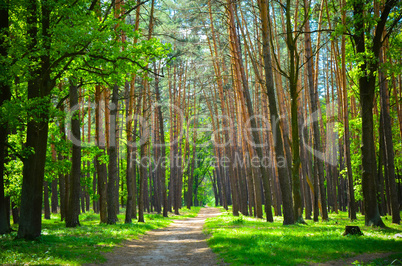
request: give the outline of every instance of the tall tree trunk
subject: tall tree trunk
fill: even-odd
[[[318,115],[320,107],[317,106],[317,100],[318,98],[315,84],[314,83],[314,79],[313,58],[311,49],[311,38],[309,33],[310,31],[309,20],[305,24],[305,31],[308,32],[304,34],[305,40],[305,54],[307,62],[308,81],[310,96],[310,102],[311,110],[313,117],[314,154],[314,168],[317,168],[313,173],[318,175],[319,188],[322,211],[322,217],[323,221],[328,220],[328,215],[326,205],[326,194],[324,184],[324,173],[323,164],[322,160],[326,158],[318,158],[322,153]],[[309,9],[307,0],[304,0],[305,7],[305,16],[309,16]],[[302,217],[301,212],[297,217]],[[292,130],[294,126],[292,122]]]
[[[51,212],[53,213],[57,213],[58,205],[58,198],[57,183],[58,179],[54,177],[51,184]],[[56,151],[55,146],[54,144],[51,144],[52,160],[54,162],[58,161],[57,160],[57,155]]]
[[[127,166],[126,171],[127,193],[127,201],[125,223],[131,223],[132,218],[136,218],[136,177],[134,158],[134,149],[133,134],[134,134],[132,125],[134,104],[135,102],[134,96],[135,88],[135,83],[136,75],[133,75],[130,86],[129,97],[128,104],[126,108],[126,118],[127,140]],[[140,0],[137,0],[138,7],[136,10],[135,31],[139,29],[140,9]],[[135,38],[133,43],[137,43],[137,38]],[[135,215],[131,215],[134,213]]]
[[[98,182],[99,207],[100,217],[100,223],[107,223],[107,208],[106,204],[107,182],[107,168],[106,163],[102,161],[101,156],[105,154],[105,138],[103,130],[103,121],[101,113],[101,103],[104,108],[104,101],[100,101],[101,97],[100,86],[96,85],[95,97],[96,105],[95,113],[96,133],[96,137],[97,145],[100,150],[100,154],[97,154],[96,159],[96,163]]]
[[[193,142],[192,149],[192,156],[191,167],[189,175],[188,183],[187,202],[187,209],[191,209],[193,198],[193,184],[196,158],[197,154],[196,152],[197,134],[198,118],[195,112],[197,106],[196,103],[196,99],[194,99],[194,116],[195,114],[194,120],[193,137],[192,144]]]
[[[269,30],[268,5],[267,0],[260,0],[260,14],[262,23],[263,45],[264,68],[266,77],[266,92],[268,96],[271,119],[271,127],[274,133],[275,153],[277,163],[285,159],[285,151],[280,126],[277,120],[279,117],[275,93],[271,58],[270,49]],[[282,198],[284,219],[283,224],[294,224],[295,221],[293,207],[291,189],[290,178],[288,170],[288,167],[278,167],[279,180]]]
[[[3,123],[0,122],[0,235],[8,233],[11,231],[9,220],[7,220],[7,216],[5,196],[4,189],[4,172],[5,162],[6,146],[8,134],[8,126],[6,121]],[[8,10],[9,8],[6,0],[0,0],[0,32],[5,33],[8,37],[9,19]],[[0,107],[7,101],[11,99],[11,95],[10,88],[6,81],[2,80],[0,82]],[[7,49],[4,44],[5,40],[2,35],[0,38],[0,55],[7,58]],[[2,64],[0,67],[1,74],[5,76],[7,75],[5,67],[4,68]]]
[[[32,239],[39,237],[41,233],[41,218],[43,185],[47,146],[48,132],[48,126],[50,103],[50,92],[54,85],[49,76],[50,61],[49,54],[45,52],[40,59],[35,57],[34,51],[37,47],[38,41],[38,3],[33,0],[28,2],[28,9],[27,20],[29,41],[28,46],[30,65],[29,69],[32,79],[28,81],[28,101],[35,101],[36,104],[29,113],[35,116],[27,123],[27,135],[25,147],[34,151],[26,157],[24,161],[22,186],[21,197],[21,215],[17,238]],[[45,2],[41,7],[42,11],[41,26],[41,33],[44,41],[43,46],[43,51],[50,51],[50,42],[51,38],[49,30],[50,22],[50,6]],[[36,108],[40,108],[40,113]]]
[[[352,170],[351,164],[350,141],[349,123],[348,98],[348,94],[346,84],[346,68],[345,59],[346,55],[345,42],[345,36],[342,36],[341,52],[342,60],[341,76],[342,78],[342,108],[344,128],[344,156],[347,169],[348,189],[348,209],[349,217],[352,221],[356,219],[356,210],[354,194],[354,188]],[[342,16],[342,22],[346,25],[346,11],[343,7]],[[342,5],[345,6],[345,0],[342,0]]]
[[[60,213],[61,221],[64,221],[66,214],[67,201],[68,201],[67,197],[66,188],[66,174],[60,171],[58,174],[58,179],[60,195]],[[62,140],[66,143],[66,139],[65,126],[64,119],[61,119],[59,128]],[[59,161],[63,161],[64,157],[62,152],[57,153],[57,160]],[[64,105],[62,104],[60,108],[60,112],[64,112]],[[62,88],[62,83],[58,83],[59,90],[63,89]]]
[[[233,43],[234,51],[237,55],[238,70],[237,70],[240,75],[238,78],[241,78],[242,83],[243,87],[242,93],[245,100],[245,103],[250,121],[252,132],[253,145],[259,159],[259,166],[262,176],[265,198],[265,204],[266,218],[268,222],[273,222],[272,208],[271,207],[272,203],[270,181],[269,173],[263,164],[263,154],[260,143],[260,137],[258,132],[256,131],[257,127],[256,121],[250,97],[248,82],[245,73],[241,56],[240,45],[236,31],[234,16],[233,4],[228,1],[228,5],[230,28],[233,39]]]
[[[380,50],[382,43],[382,36],[388,16],[392,8],[396,4],[397,0],[387,0],[385,4],[380,18],[376,26],[372,49],[373,58],[365,59],[360,66],[360,70],[363,74],[359,79],[358,88],[359,86],[362,121],[362,144],[361,148],[362,154],[362,185],[364,202],[365,222],[366,226],[376,226],[385,227],[385,226],[380,216],[377,201],[377,195],[375,179],[377,175],[373,125],[373,111],[374,95],[376,83],[376,78],[375,74],[378,68],[378,62]],[[364,13],[365,3],[358,1],[353,4],[353,10],[355,18],[354,23],[356,33],[353,37],[355,42],[357,54],[367,54],[365,42],[366,36],[365,32],[366,28],[365,22],[361,17]]]
[[[388,184],[390,192],[390,200],[392,219],[392,223],[400,224],[400,215],[396,184],[395,179],[394,146],[393,147],[392,127],[390,113],[390,106],[389,97],[388,82],[382,69],[380,69],[379,72],[380,92],[381,108],[381,114],[383,122],[383,128],[384,146],[385,152],[384,165],[388,171]],[[380,56],[380,63],[384,63],[385,52],[383,50]],[[384,193],[381,190],[380,193]]]
[[[118,171],[117,167],[118,161],[117,146],[118,138],[117,125],[118,103],[118,86],[114,85],[112,93],[112,99],[111,103],[108,107],[110,111],[110,130],[108,151],[109,159],[108,171],[109,177],[107,188],[107,207],[108,215],[107,224],[115,224],[118,220],[117,215],[118,201],[118,197],[116,194],[116,189],[118,190],[116,183]]]
[[[70,180],[68,206],[66,213],[66,227],[75,227],[80,225],[79,219],[80,207],[80,197],[81,187],[80,183],[81,173],[81,154],[80,119],[78,110],[72,113],[71,124],[72,150],[72,158],[71,175]],[[76,108],[78,104],[78,88],[73,82],[75,81],[70,81],[70,109]]]
[[[146,174],[147,176],[146,170],[147,170],[145,165],[142,164],[144,163],[140,163],[139,168],[139,186],[138,205],[138,210],[139,208],[138,215],[138,222],[144,222],[144,190],[146,179]],[[145,156],[146,152],[145,153],[146,145],[147,144],[141,144],[140,151],[140,157],[142,160]]]
[[[156,100],[158,104],[157,108],[157,112],[159,125],[159,130],[161,149],[161,158],[160,162],[161,178],[162,193],[163,203],[163,217],[167,217],[168,215],[168,204],[166,188],[166,171],[165,167],[166,163],[166,150],[165,137],[164,128],[163,117],[161,108],[160,103],[161,105],[161,98],[159,88],[159,78],[156,74],[155,79],[155,86]]]
[[[221,72],[220,63],[218,60],[218,48],[215,33],[213,20],[212,13],[211,1],[208,1],[209,8],[209,12],[211,23],[210,22],[211,28],[214,51],[213,53],[211,48],[211,54],[215,60],[214,61],[214,67],[215,75],[217,78],[217,82],[219,93],[219,97],[221,104],[222,120],[224,135],[224,142],[230,145],[224,145],[224,150],[223,154],[231,159],[228,166],[227,163],[224,167],[220,167],[222,174],[222,180],[225,179],[229,179],[229,182],[223,182],[227,185],[224,188],[226,197],[225,202],[226,206],[232,204],[232,212],[234,216],[238,216],[239,207],[237,197],[237,191],[234,186],[234,180],[235,176],[234,171],[234,165],[232,164],[234,161],[232,142],[233,143],[232,137],[227,130],[230,129],[228,121],[228,114],[223,87],[224,83],[223,76]],[[225,170],[229,165],[229,177],[227,178],[227,171]],[[230,198],[231,193],[232,191],[232,198]],[[223,157],[219,156],[218,158],[220,159]]]

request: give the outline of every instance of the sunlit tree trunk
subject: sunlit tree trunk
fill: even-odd
[[[232,38],[234,54],[237,56],[236,64],[237,62],[237,73],[242,82],[242,91],[246,106],[248,114],[250,118],[250,122],[252,130],[253,142],[254,148],[256,152],[260,162],[260,169],[262,176],[265,198],[265,205],[266,217],[267,221],[272,222],[273,218],[271,204],[272,206],[271,191],[269,176],[268,172],[262,163],[263,159],[263,155],[260,143],[260,137],[258,133],[255,129],[257,128],[256,121],[250,97],[248,82],[245,73],[241,56],[240,45],[236,31],[234,16],[233,4],[228,1],[228,5],[229,25]]]
[[[95,93],[95,97],[96,107],[95,111],[96,135],[96,141],[101,153],[96,156],[96,163],[98,183],[99,206],[100,218],[100,223],[107,223],[107,208],[106,204],[107,178],[107,168],[106,164],[102,160],[100,156],[105,154],[105,138],[103,124],[103,118],[105,105],[103,101],[101,101],[101,95],[100,86],[96,84]]]

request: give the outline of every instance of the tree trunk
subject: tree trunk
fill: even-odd
[[[260,14],[262,23],[263,45],[264,68],[266,77],[266,92],[268,96],[271,119],[271,127],[274,133],[273,137],[274,137],[276,161],[277,163],[284,160],[285,156],[285,151],[280,126],[277,120],[279,116],[275,94],[273,75],[270,51],[269,29],[268,6],[267,0],[260,0]],[[290,179],[287,165],[286,167],[278,167],[279,180],[282,198],[284,219],[283,224],[294,224],[295,221],[293,208]]]
[[[50,64],[49,54],[42,55],[40,59],[35,57],[34,51],[37,47],[38,41],[38,28],[37,24],[38,20],[38,6],[36,1],[30,0],[28,4],[27,24],[31,26],[28,28],[29,44],[28,42],[29,59],[32,64],[28,67],[32,78],[33,79],[28,81],[28,101],[35,101],[37,104],[28,113],[34,116],[27,124],[27,135],[25,147],[34,151],[26,157],[24,161],[22,186],[21,197],[21,215],[17,238],[34,239],[40,236],[41,232],[41,218],[43,185],[46,156],[48,133],[48,126],[50,103],[50,92],[54,85],[50,80],[49,72]],[[43,50],[50,51],[50,39],[49,26],[50,12],[48,5],[42,5],[41,32],[44,39]],[[37,108],[41,108],[39,113]],[[39,67],[35,64],[39,63]]]
[[[117,127],[118,101],[118,86],[114,85],[112,93],[112,99],[111,103],[108,107],[110,111],[110,130],[108,151],[109,159],[108,171],[109,177],[107,188],[107,207],[108,215],[107,224],[115,224],[118,220],[117,215],[118,211],[117,208],[119,207],[118,202],[118,197],[116,194],[116,189],[118,190],[116,183],[118,171],[117,166],[118,162],[117,145],[118,140]]]
[[[49,195],[49,191],[48,182],[46,181],[43,182],[44,187],[44,191],[43,195],[44,201],[44,219],[50,219],[50,208]]]
[[[263,184],[264,188],[265,202],[266,220],[273,223],[272,207],[271,209],[272,203],[270,181],[269,173],[263,164],[263,154],[260,143],[260,137],[258,132],[256,131],[257,127],[256,121],[250,97],[248,82],[245,73],[241,56],[240,48],[240,44],[235,29],[235,24],[234,15],[233,4],[228,1],[229,9],[229,17],[231,34],[233,38],[233,43],[234,51],[237,56],[237,61],[238,67],[237,72],[241,75],[237,78],[241,78],[242,83],[243,87],[242,93],[245,100],[245,103],[250,121],[252,132],[253,148],[254,148],[259,159],[260,169],[262,176]]]
[[[390,106],[389,97],[388,82],[385,76],[385,74],[380,68],[379,73],[380,90],[381,110],[381,114],[383,122],[383,128],[384,146],[385,152],[384,165],[388,171],[388,183],[390,194],[390,200],[392,219],[392,223],[400,224],[400,215],[396,184],[395,179],[394,146],[393,147],[392,127],[390,113]],[[384,56],[385,58],[384,52],[380,54],[380,63],[384,63]],[[380,193],[384,193],[381,190]]]
[[[192,149],[192,156],[191,169],[189,175],[188,183],[187,202],[187,209],[191,209],[193,197],[193,183],[196,158],[197,154],[196,153],[197,131],[197,121],[198,117],[194,117],[194,124],[193,139],[192,144],[193,142]],[[194,109],[195,111],[196,104],[194,99]],[[215,194],[215,190],[214,191]]]
[[[80,225],[79,219],[80,207],[80,196],[81,188],[80,184],[81,172],[81,150],[80,123],[79,110],[72,113],[71,122],[72,151],[72,156],[71,161],[72,161],[70,181],[69,192],[68,207],[66,213],[66,227],[75,227]],[[73,82],[75,81],[70,81],[70,110],[75,110],[72,108],[76,108],[78,104],[78,88]]]
[[[101,156],[105,155],[105,138],[103,128],[103,120],[101,114],[100,115],[101,109],[101,102],[100,100],[101,96],[100,87],[101,86],[97,85],[95,95],[96,106],[95,113],[96,133],[96,137],[97,145],[100,149],[100,153],[96,157],[96,163],[98,182],[99,207],[100,217],[100,223],[107,223],[107,208],[106,204],[107,178],[107,167],[105,163],[101,160]],[[102,106],[104,107],[103,103],[102,101]]]
[[[52,181],[51,186],[51,212],[53,213],[57,213],[58,205],[58,200],[57,181],[58,181],[55,177]],[[55,162],[57,161],[57,156],[54,143],[51,146],[52,157],[52,161]]]
[[[305,33],[305,56],[307,61],[308,83],[309,90],[310,94],[310,102],[311,110],[313,117],[316,116],[313,120],[314,151],[314,167],[318,170],[313,172],[318,175],[319,187],[322,210],[322,218],[324,221],[328,220],[328,215],[326,205],[326,194],[324,184],[324,173],[323,164],[322,160],[326,158],[318,158],[322,153],[318,115],[320,107],[317,106],[317,102],[318,96],[315,87],[313,75],[314,75],[313,63],[313,59],[311,48],[311,38],[309,33]],[[309,20],[305,24],[305,31],[310,32]],[[304,0],[305,5],[304,9],[308,8],[307,0]],[[301,212],[297,217],[302,217]],[[304,13],[308,16],[308,10]],[[292,121],[292,130],[294,126]],[[294,138],[292,137],[292,138],[294,142]]]
[[[160,106],[161,100],[159,88],[159,78],[156,74],[155,79],[155,86],[156,100],[158,104],[157,108],[157,112],[159,125],[159,130],[161,149],[161,158],[160,162],[161,178],[162,193],[163,203],[163,217],[167,217],[168,215],[168,204],[166,188],[166,171],[165,167],[166,163],[166,149],[165,138],[164,127],[162,111]]]
[[[356,210],[354,194],[354,188],[352,171],[351,162],[350,143],[349,120],[348,115],[349,117],[348,104],[348,94],[346,84],[346,68],[345,59],[346,55],[345,44],[345,36],[342,36],[341,52],[342,54],[342,70],[341,74],[342,80],[342,108],[344,128],[344,156],[347,169],[348,189],[348,209],[349,217],[352,221],[356,219]],[[346,10],[342,9],[342,20],[345,25],[346,23],[346,13],[345,15]],[[345,6],[345,0],[342,0],[342,5]]]
[[[362,154],[362,183],[364,203],[365,223],[368,226],[376,226],[385,227],[385,226],[380,216],[377,201],[377,195],[375,179],[377,175],[373,125],[373,111],[374,95],[376,83],[376,79],[375,74],[378,68],[378,61],[380,50],[382,43],[382,36],[389,13],[396,2],[391,0],[386,2],[379,21],[378,21],[373,40],[372,52],[375,60],[365,59],[360,66],[360,70],[363,74],[359,79],[358,88],[359,86],[362,120],[362,144],[361,148]],[[365,32],[366,28],[365,21],[360,18],[364,12],[365,4],[359,1],[353,4],[353,11],[356,18],[354,22],[356,33],[353,37],[356,45],[356,53],[363,54],[367,53],[365,42],[366,36]]]
[[[8,127],[7,122],[3,123],[0,123],[0,235],[8,233],[11,231],[9,220],[7,220],[6,204],[5,200],[4,185],[4,168],[5,162],[6,146],[8,134]],[[9,19],[8,10],[8,6],[5,0],[0,0],[0,32],[4,32],[8,37]],[[0,80],[0,107],[7,101],[11,99],[11,95],[10,88],[6,81]],[[7,54],[7,50],[4,44],[4,38],[0,36],[0,55],[6,58]],[[0,65],[0,70],[3,76],[7,76],[6,70]]]
[[[139,168],[139,186],[138,205],[138,210],[139,208],[138,215],[138,222],[144,222],[144,190],[146,179],[146,166],[143,165],[143,163],[140,163]],[[141,144],[140,153],[140,157],[141,159],[145,158],[145,154],[146,144]]]
[[[57,183],[57,179],[53,179],[51,185],[51,212],[53,213],[57,213],[58,209],[58,198]]]

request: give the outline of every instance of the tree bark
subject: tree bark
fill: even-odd
[[[318,116],[319,108],[317,105],[317,101],[318,97],[314,80],[313,58],[311,48],[311,38],[309,33],[304,33],[305,41],[305,54],[307,62],[308,81],[308,85],[310,94],[310,103],[312,115],[317,117],[313,121],[314,150],[314,167],[317,170],[313,173],[318,175],[319,187],[321,204],[322,208],[322,218],[324,221],[328,220],[328,215],[326,205],[326,194],[324,184],[324,173],[323,164],[322,160],[326,158],[319,158],[319,154],[322,154],[320,134],[319,121]],[[305,22],[305,31],[310,32],[309,20]],[[307,0],[304,0],[305,6],[304,8],[307,8],[308,4]],[[304,15],[308,16],[308,10],[306,10]],[[302,217],[302,214],[298,214],[299,217]],[[292,130],[294,126],[292,122]]]
[[[385,152],[384,165],[388,171],[388,183],[390,194],[390,200],[392,219],[392,223],[400,224],[400,215],[396,184],[395,179],[394,146],[393,147],[392,127],[390,113],[390,106],[389,97],[388,82],[385,76],[385,74],[380,68],[379,72],[380,92],[381,110],[381,114],[383,122],[383,128],[384,146]],[[384,56],[385,58],[384,52],[380,54],[380,63],[384,63]],[[384,193],[381,190],[380,193]]]
[[[58,198],[57,183],[57,179],[53,179],[51,185],[51,212],[53,213],[57,213],[58,209]]]
[[[117,216],[118,210],[118,197],[116,194],[116,190],[118,190],[116,183],[118,172],[117,166],[118,162],[117,145],[118,140],[117,125],[118,103],[118,86],[114,85],[112,93],[112,100],[110,106],[108,107],[110,111],[110,126],[109,145],[108,149],[109,161],[108,170],[109,178],[107,188],[107,207],[108,215],[107,224],[115,224],[118,220]]]
[[[363,74],[359,79],[358,87],[359,88],[362,118],[362,183],[364,203],[365,223],[368,226],[376,226],[385,227],[385,226],[380,216],[377,201],[377,195],[375,179],[377,175],[373,125],[373,111],[374,95],[376,83],[376,78],[375,74],[378,69],[378,62],[380,50],[382,43],[382,36],[388,16],[392,8],[396,4],[396,0],[387,0],[382,11],[381,16],[376,26],[372,49],[374,58],[366,58],[360,66],[360,70]],[[364,54],[367,52],[365,42],[366,36],[365,32],[366,28],[365,22],[363,19],[365,5],[363,1],[356,1],[353,5],[353,12],[355,17],[354,24],[356,33],[353,37],[355,42],[357,54]]]
[[[285,157],[285,151],[280,126],[278,120],[279,116],[275,94],[273,75],[270,51],[269,29],[268,6],[267,0],[260,0],[260,14],[262,23],[263,45],[264,68],[266,77],[266,92],[268,96],[271,119],[271,127],[274,133],[273,137],[274,137],[275,148],[276,162],[283,161]],[[292,199],[290,179],[288,169],[288,165],[284,167],[278,167],[279,180],[282,198],[284,219],[283,224],[294,224],[295,220]]]
[[[104,107],[104,102],[100,102],[101,96],[100,87],[98,84],[96,87],[95,96],[96,106],[95,113],[96,133],[96,137],[97,145],[100,149],[100,153],[96,157],[96,163],[98,182],[99,207],[100,217],[100,223],[107,223],[107,208],[106,204],[107,184],[107,168],[106,164],[102,161],[101,156],[105,156],[105,137],[103,131],[103,120],[101,117],[101,107]]]
[[[27,135],[25,147],[33,152],[28,155],[24,161],[21,197],[21,210],[20,223],[17,238],[34,239],[40,236],[41,232],[41,218],[43,185],[46,156],[48,133],[48,126],[50,103],[50,92],[54,85],[51,81],[49,72],[47,71],[50,67],[50,58],[48,53],[44,53],[40,59],[35,57],[34,51],[37,47],[38,43],[38,6],[36,1],[32,0],[28,2],[28,9],[27,19],[29,43],[28,42],[29,59],[31,63],[29,69],[32,79],[28,81],[28,101],[34,101],[35,105],[29,113],[34,116],[27,124]],[[50,51],[50,41],[51,39],[49,30],[50,22],[50,12],[48,4],[42,5],[41,32],[44,41],[42,45],[43,51]],[[41,111],[36,110],[40,106]],[[35,64],[38,63],[39,67]]]
[[[81,187],[80,183],[81,173],[81,143],[80,128],[80,124],[79,109],[71,114],[72,115],[71,122],[72,149],[72,156],[71,161],[72,161],[70,181],[69,192],[68,207],[66,211],[66,227],[75,227],[80,225],[79,219],[80,207],[80,197]],[[74,81],[70,81],[70,109],[76,108],[78,104],[78,87],[74,83]]]
[[[43,195],[44,201],[44,219],[50,219],[50,208],[49,195],[49,191],[48,182],[46,181],[43,182],[44,187],[44,191]]]
[[[1,121],[0,124],[0,235],[8,233],[11,231],[9,220],[7,220],[7,216],[5,196],[4,189],[4,168],[5,162],[6,146],[8,135],[8,125],[7,121]],[[0,32],[4,32],[8,36],[9,21],[8,6],[5,0],[0,0]],[[0,83],[0,107],[7,101],[11,99],[11,94],[10,87],[7,82],[2,80]],[[4,43],[5,41],[4,37],[0,37],[0,55],[6,58],[7,54],[7,49]],[[2,65],[0,68],[2,75],[6,76],[7,74],[5,67]]]
[[[273,222],[272,208],[271,207],[272,203],[270,181],[269,174],[267,170],[263,164],[263,154],[260,143],[260,138],[259,134],[256,129],[257,129],[256,118],[254,117],[254,113],[250,97],[248,82],[245,73],[241,56],[240,45],[237,34],[235,30],[235,23],[233,5],[232,3],[228,1],[229,20],[230,24],[229,26],[233,40],[233,45],[234,51],[237,57],[237,61],[238,67],[237,71],[239,75],[238,78],[241,79],[243,87],[242,91],[245,103],[250,121],[252,133],[252,139],[254,148],[259,159],[260,169],[262,176],[265,198],[265,202],[266,220],[269,222]]]
[[[164,129],[163,116],[161,106],[159,105],[161,102],[161,98],[159,88],[159,78],[156,74],[155,79],[155,86],[156,100],[158,104],[157,108],[157,112],[159,125],[159,130],[161,149],[161,155],[160,166],[161,174],[160,178],[161,178],[162,193],[163,203],[163,217],[167,217],[168,215],[168,204],[166,188],[166,149],[165,136]]]
[[[342,36],[341,53],[342,59],[342,71],[340,74],[342,78],[342,108],[344,128],[344,156],[347,169],[348,191],[348,209],[349,217],[352,221],[356,219],[356,210],[354,194],[354,188],[352,170],[351,164],[350,141],[349,122],[348,99],[348,94],[346,84],[346,68],[345,59],[346,55],[345,42],[345,36]],[[346,10],[342,8],[342,22],[346,25]],[[342,5],[345,6],[345,0],[342,0]]]
[[[58,174],[58,180],[60,196],[60,215],[61,221],[64,221],[66,214],[66,209],[68,198],[67,200],[66,194],[67,196],[66,189],[66,176],[61,170]],[[64,119],[61,119],[59,127],[60,132],[62,141],[66,142],[65,126]],[[63,153],[60,150],[60,152],[56,154],[58,162],[59,161],[63,161],[64,159]],[[63,103],[60,107],[60,111],[64,113],[64,105]],[[59,83],[58,86],[61,91],[62,88],[62,83]]]

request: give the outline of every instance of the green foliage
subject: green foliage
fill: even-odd
[[[328,222],[316,223],[310,222],[306,225],[296,224],[297,225],[282,226],[282,217],[275,217],[274,223],[267,223],[263,220],[243,216],[235,217],[227,213],[217,217],[206,219],[205,232],[213,235],[208,241],[209,246],[227,263],[235,265],[248,265],[252,264],[261,265],[302,265],[314,263],[318,263],[350,257],[363,253],[386,252],[394,252],[401,256],[402,240],[393,238],[393,235],[401,230],[402,226],[389,223],[390,217],[385,221],[392,229],[386,230],[364,227],[364,216],[358,215],[358,220],[352,224],[359,226],[364,232],[364,236],[358,237],[346,237],[342,236],[345,226],[350,224],[347,213],[331,214]]]
[[[19,203],[20,195],[21,195],[22,179],[22,171],[23,163],[19,160],[10,160],[9,162],[5,164],[5,195],[11,197],[11,201],[17,204]]]

